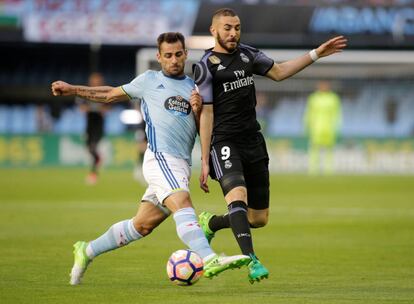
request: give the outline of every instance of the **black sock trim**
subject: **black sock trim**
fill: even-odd
[[[240,201],[235,201],[231,202],[228,206],[229,214],[231,214],[238,211],[243,211],[247,213],[247,205],[244,201],[238,200]]]

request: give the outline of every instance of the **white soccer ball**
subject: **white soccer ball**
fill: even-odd
[[[178,250],[173,253],[168,260],[167,265],[167,273],[170,280],[174,283],[180,286],[189,286],[195,284],[201,277],[203,273],[203,261],[201,257],[196,253],[192,251],[188,250]]]

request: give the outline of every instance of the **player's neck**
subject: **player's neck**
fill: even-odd
[[[216,44],[212,50],[213,51],[217,53],[230,54],[232,54],[237,51],[237,48],[232,51],[231,52],[224,48],[219,44]]]

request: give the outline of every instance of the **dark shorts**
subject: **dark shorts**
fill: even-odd
[[[104,122],[103,117],[100,113],[90,112],[87,116],[86,138],[86,141],[87,145],[97,144],[102,138],[104,134]]]
[[[93,130],[95,131],[88,131],[86,135],[86,141],[87,145],[98,144],[98,142],[102,139],[103,135],[103,131],[97,130]]]
[[[269,159],[264,138],[260,132],[252,135],[246,136],[242,139],[238,138],[234,139],[217,140],[213,142],[210,153],[210,177],[219,181],[222,187],[223,192],[225,195],[225,190],[221,181],[226,180],[226,176],[238,180],[233,183],[234,187],[239,186],[245,186],[247,190],[249,208],[260,210],[265,209],[269,207],[269,168],[268,170]],[[241,176],[245,178],[238,178]]]

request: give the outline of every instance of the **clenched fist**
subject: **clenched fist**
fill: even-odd
[[[52,83],[51,87],[52,93],[55,96],[65,96],[74,95],[76,92],[75,87],[72,85],[63,81],[61,81],[59,80]]]

